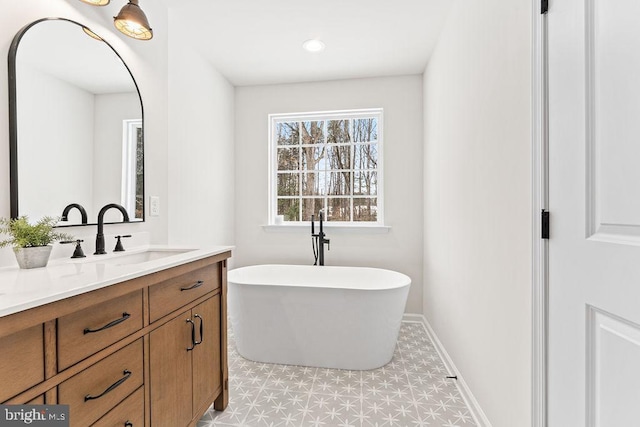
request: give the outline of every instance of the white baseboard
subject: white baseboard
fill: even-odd
[[[422,324],[444,363],[445,367],[450,375],[456,375],[457,379],[456,384],[464,401],[469,409],[474,420],[478,427],[492,427],[492,426],[486,415],[473,395],[470,389],[464,379],[456,368],[451,358],[433,330],[424,315],[418,314],[412,314],[406,313],[403,317],[403,322],[412,322]]]

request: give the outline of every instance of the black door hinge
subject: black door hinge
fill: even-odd
[[[549,216],[550,218],[550,213],[544,209],[543,209],[541,213],[541,238],[544,239],[549,239],[550,225]]]
[[[549,6],[548,3],[549,0],[541,0],[541,14],[546,14],[548,11]]]

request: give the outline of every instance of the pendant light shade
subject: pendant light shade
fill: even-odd
[[[128,4],[125,5],[114,19],[114,24],[117,29],[124,34],[130,37],[141,40],[148,40],[153,37],[153,33],[146,16],[138,4],[138,0],[129,0]]]
[[[81,0],[82,2],[93,5],[100,6],[104,6],[109,4],[110,0]]]

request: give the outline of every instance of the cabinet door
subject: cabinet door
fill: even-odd
[[[44,347],[43,328],[41,324],[25,330],[0,338],[0,403],[43,381],[44,381]]]
[[[209,406],[215,396],[213,395],[219,388],[221,384],[220,338],[220,296],[216,295],[200,304],[192,309],[193,318],[196,324],[196,336],[199,343],[192,353],[193,367],[193,410],[194,414],[205,405]],[[202,336],[199,334],[202,329]]]
[[[187,349],[192,347],[192,324],[186,320],[191,320],[191,312],[187,311],[150,333],[150,368],[151,424],[155,427],[173,427],[187,425],[192,417],[192,376],[191,355],[193,351]]]

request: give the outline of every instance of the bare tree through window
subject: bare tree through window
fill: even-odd
[[[275,150],[275,164],[273,169],[275,188],[274,198],[276,214],[283,215],[286,222],[308,221],[321,210],[324,210],[326,220],[336,222],[377,222],[379,205],[379,160],[381,110],[354,113],[306,115],[299,118],[293,114],[288,117],[272,120],[272,143]]]

